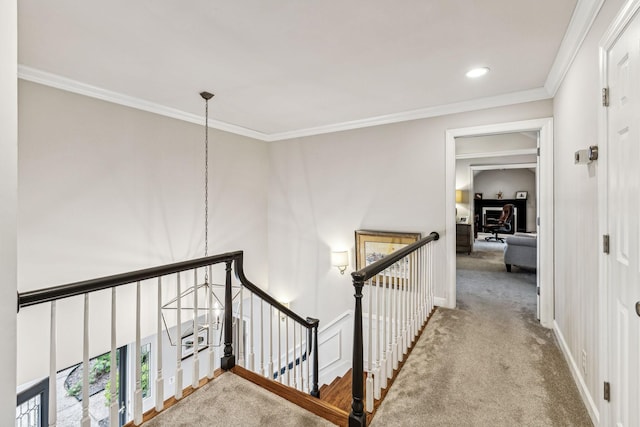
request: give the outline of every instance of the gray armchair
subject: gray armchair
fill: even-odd
[[[521,267],[537,269],[537,236],[518,235],[516,236],[511,236],[506,238],[506,244],[504,252],[504,260],[507,271],[511,273],[511,266],[514,265]]]

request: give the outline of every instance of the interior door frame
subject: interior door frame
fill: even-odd
[[[609,152],[608,125],[608,109],[600,104],[599,122],[597,175],[598,179],[598,195],[599,235],[609,235],[609,213],[608,204],[609,200],[608,181],[608,156]],[[603,251],[599,251],[599,287],[598,291],[599,301],[598,313],[599,317],[599,383],[602,384],[610,379],[609,374],[610,367],[609,354],[609,312],[608,308],[609,258]],[[602,37],[599,44],[600,78],[601,87],[608,87],[609,76],[608,61],[608,53],[640,8],[640,0],[628,0],[611,23],[607,30]],[[601,425],[606,425],[610,418],[610,407],[601,395],[597,400],[598,416]]]
[[[540,185],[538,189],[538,201],[539,215],[537,221],[539,231],[538,236],[538,242],[539,254],[537,271],[540,289],[540,324],[547,328],[552,328],[554,319],[554,227],[553,214],[554,210],[553,191],[554,180],[553,167],[553,117],[537,119],[493,124],[480,126],[452,129],[446,130],[445,149],[446,172],[445,193],[445,239],[447,258],[446,285],[445,306],[449,308],[456,308],[456,267],[455,234],[456,219],[455,214],[455,170],[456,166],[455,143],[455,138],[462,137],[480,136],[531,131],[537,131],[539,135],[539,149],[540,149],[538,174],[540,178]]]

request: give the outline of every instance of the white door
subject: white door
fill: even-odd
[[[541,237],[540,230],[540,186],[540,132],[537,132],[537,142],[536,146],[538,151],[536,158],[535,179],[536,191],[536,217],[535,222],[537,239]],[[539,241],[536,247],[536,292],[537,296],[536,303],[536,319],[540,322],[541,308],[540,290],[541,282],[541,273],[540,275],[541,267],[541,245]]]
[[[610,105],[607,110],[608,117],[607,156],[607,192],[609,200],[607,218],[607,226],[610,237],[610,253],[607,257],[608,333],[608,369],[610,388],[609,419],[607,424],[613,426],[640,426],[640,395],[639,391],[640,375],[640,318],[636,312],[636,302],[640,300],[640,253],[639,249],[640,233],[640,80],[640,18],[636,15],[608,52],[607,65],[608,69]]]

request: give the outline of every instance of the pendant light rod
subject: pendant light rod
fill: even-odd
[[[205,201],[204,199],[205,207],[205,251],[204,256],[207,257],[208,255],[208,180],[209,182],[208,173],[208,161],[209,157],[208,148],[208,101],[215,95],[209,92],[204,91],[200,92],[200,96],[205,100]],[[209,279],[208,274],[208,269],[205,269],[205,284],[207,284]]]

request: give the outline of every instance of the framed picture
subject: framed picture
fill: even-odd
[[[380,231],[356,230],[355,234],[356,246],[356,268],[359,270],[383,258],[388,255],[417,241],[421,238],[421,233],[408,233]],[[401,273],[392,271],[392,275],[399,277]],[[401,266],[394,267],[399,270]]]
[[[181,340],[182,356],[182,360],[192,356],[194,353],[194,334],[190,332],[190,334],[183,336]],[[197,339],[198,343],[198,352],[208,348],[208,329],[204,328],[199,330]]]
[[[483,199],[483,193],[474,193],[474,199]]]
[[[527,199],[527,191],[518,191],[517,190],[515,199]]]

